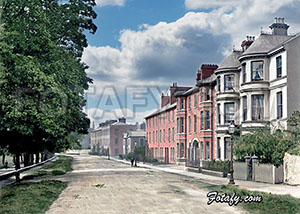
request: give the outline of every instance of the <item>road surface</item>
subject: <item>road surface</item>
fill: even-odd
[[[73,171],[62,176],[58,179],[70,182],[68,186],[51,206],[46,214],[94,214],[98,213],[109,214],[125,213],[124,214],[135,213],[139,214],[146,213],[152,214],[156,213],[160,214],[167,213],[204,213],[202,214],[219,213],[229,214],[240,213],[242,214],[247,213],[236,207],[231,207],[226,204],[217,204],[207,205],[207,196],[208,191],[200,189],[195,182],[188,182],[186,177],[138,167],[132,167],[128,165],[103,158],[95,156],[83,155],[74,156],[73,167]]]

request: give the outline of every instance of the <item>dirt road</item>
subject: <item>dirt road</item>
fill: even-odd
[[[208,191],[200,189],[196,183],[187,182],[187,177],[136,167],[132,167],[124,164],[98,157],[85,155],[74,156],[73,167],[73,171],[61,177],[60,180],[65,180],[70,182],[68,187],[52,205],[46,214],[91,214],[102,213],[107,214],[122,213],[126,214],[131,213],[159,213],[198,213],[208,214],[213,213],[223,213],[227,214],[240,213],[246,213],[235,207],[231,207],[226,204],[217,204],[207,205],[207,196]]]

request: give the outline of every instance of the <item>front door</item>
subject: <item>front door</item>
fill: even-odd
[[[169,148],[165,148],[165,163],[169,163]]]

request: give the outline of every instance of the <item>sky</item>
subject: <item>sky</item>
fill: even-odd
[[[160,107],[160,93],[166,93],[168,88],[173,82],[177,82],[179,86],[194,86],[196,73],[201,64],[215,64],[220,65],[225,58],[235,49],[240,49],[241,42],[248,36],[258,37],[261,31],[267,32],[275,17],[284,17],[286,22],[290,27],[288,33],[292,34],[300,32],[300,0],[168,0],[96,0],[97,5],[94,9],[98,15],[94,22],[98,28],[94,35],[86,33],[89,45],[84,52],[82,61],[89,66],[86,74],[94,80],[86,94],[87,104],[85,111],[91,120],[97,126],[99,122],[120,117],[126,117],[130,123],[142,122],[145,117]]]

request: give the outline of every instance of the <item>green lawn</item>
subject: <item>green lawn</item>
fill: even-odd
[[[67,183],[59,181],[42,181],[37,183],[23,183],[11,185],[5,187],[0,189],[0,213],[11,214],[36,214],[45,213],[51,205],[58,197],[63,190],[67,187]]]
[[[58,197],[61,193],[67,186],[67,182],[55,181],[51,180],[52,176],[64,174],[67,172],[72,170],[71,166],[73,157],[63,156],[59,156],[58,160],[47,166],[37,171],[30,175],[24,176],[21,182],[22,183],[9,185],[0,189],[0,214],[36,214],[45,213],[51,205]],[[38,182],[33,182],[27,181],[32,179],[37,178],[48,179]]]
[[[231,196],[234,191],[238,195],[240,195],[243,199],[247,195],[262,196],[262,202],[258,203],[240,203],[236,206],[242,207],[245,210],[252,214],[264,214],[268,213],[275,214],[300,214],[300,199],[295,198],[290,195],[277,195],[254,191],[250,191],[243,189],[238,188],[234,186],[224,185],[213,185],[205,184],[201,182],[197,181],[192,181],[198,183],[199,188],[203,189],[207,189],[209,193],[209,191],[218,191],[219,194],[226,193]],[[228,206],[228,204],[224,203],[224,206]],[[217,202],[212,202],[215,203]]]
[[[72,157],[60,155],[56,161],[49,165],[29,175],[24,176],[23,179],[24,180],[29,180],[34,178],[50,176],[62,175],[69,171],[73,171],[72,170],[71,166],[73,158]]]

